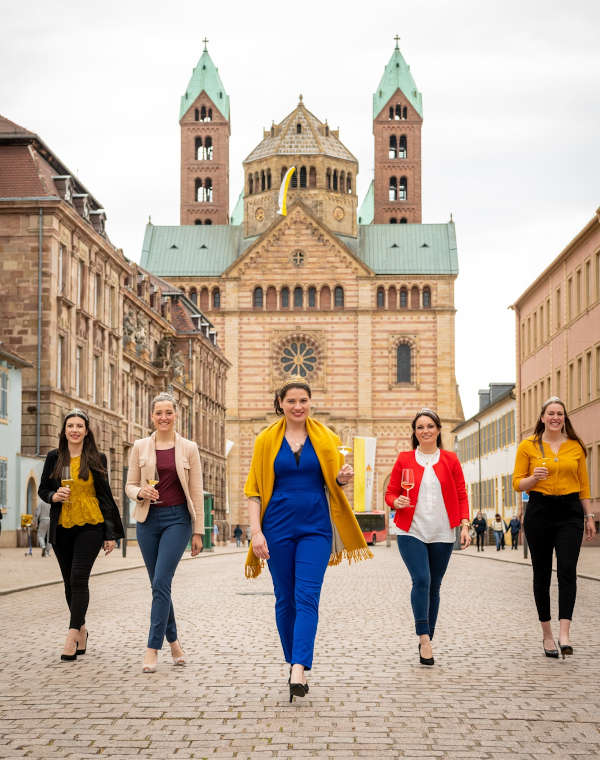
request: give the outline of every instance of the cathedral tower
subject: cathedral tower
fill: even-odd
[[[421,152],[422,96],[418,91],[410,70],[399,49],[396,36],[396,46],[373,97],[374,171],[374,214],[373,221],[377,224],[400,223],[422,223],[421,187]]]
[[[218,71],[208,53],[204,39],[204,49],[184,94],[181,99],[180,114],[181,138],[181,186],[180,221],[181,225],[206,224],[217,224],[224,225],[229,223],[229,157],[230,111],[229,98],[223,86]]]

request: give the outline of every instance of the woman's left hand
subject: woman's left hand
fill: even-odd
[[[348,464],[344,464],[344,466],[340,470],[337,475],[337,480],[340,484],[344,485],[348,484],[353,477],[354,473],[352,466]]]
[[[465,549],[469,546],[471,542],[471,538],[469,532],[469,526],[464,524],[461,528],[461,549]]]
[[[115,547],[116,543],[114,540],[105,540],[103,543],[103,548],[105,552],[105,556],[106,556],[111,552],[112,552]]]
[[[198,533],[193,533],[191,541],[191,555],[192,557],[196,556],[203,551],[203,535]]]
[[[585,526],[585,535],[587,541],[591,541],[596,534],[595,518],[584,518]]]

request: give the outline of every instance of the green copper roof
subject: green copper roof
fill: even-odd
[[[339,235],[339,240],[378,275],[455,275],[459,272],[454,223],[445,224],[408,224],[360,225],[358,238]],[[221,275],[258,237],[242,238],[242,226],[226,225],[158,226],[147,224],[140,265],[159,277],[208,276],[213,277]]]
[[[233,225],[240,225],[243,223],[244,207],[244,193],[243,188],[240,193],[237,201],[230,218],[230,223]]]
[[[385,69],[377,89],[373,96],[373,119],[377,118],[382,109],[397,90],[399,88],[421,117],[423,116],[422,105],[422,95],[418,91],[409,67],[406,63],[398,47],[396,47]]]
[[[367,225],[372,223],[374,216],[374,181],[371,181],[370,185],[358,213],[358,223],[360,224]]]
[[[453,275],[458,274],[458,261],[454,222],[443,224],[372,224],[360,227],[359,248],[358,257],[378,274]]]
[[[225,119],[229,119],[230,111],[229,97],[225,91],[217,69],[211,59],[206,48],[193,72],[185,93],[181,99],[179,120],[182,118],[200,94],[205,91]]]

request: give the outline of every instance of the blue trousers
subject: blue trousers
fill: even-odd
[[[152,602],[149,633],[147,647],[161,650],[165,636],[170,644],[178,639],[174,610],[171,599],[171,584],[178,564],[192,535],[191,518],[186,504],[172,507],[162,506],[151,506],[146,521],[137,523],[136,529],[137,539],[152,584]]]
[[[412,579],[411,601],[417,635],[428,635],[433,638],[439,607],[441,582],[446,571],[453,548],[453,544],[441,542],[425,543],[411,535],[398,535],[397,539],[399,551]]]
[[[309,671],[312,666],[313,655],[318,619],[318,610],[321,588],[331,552],[331,537],[320,534],[308,534],[293,538],[278,538],[270,542],[266,534],[270,556],[268,564],[272,576],[276,600],[275,609],[277,627],[286,661],[290,664],[301,664]]]

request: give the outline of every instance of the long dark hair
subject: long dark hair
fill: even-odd
[[[79,472],[79,478],[85,481],[89,476],[89,471],[93,470],[102,475],[106,475],[106,471],[102,463],[101,455],[97,448],[94,436],[89,426],[89,419],[86,413],[82,410],[78,409],[74,409],[65,416],[62,426],[59,438],[58,455],[56,465],[53,472],[53,478],[60,480],[62,474],[63,468],[69,465],[71,457],[68,446],[68,442],[65,431],[67,422],[70,418],[78,417],[84,421],[86,430],[86,435],[83,442]]]
[[[582,441],[576,433],[570,420],[564,402],[559,398],[555,396],[548,398],[543,404],[534,431],[534,441],[543,453],[542,437],[545,430],[545,425],[541,418],[550,404],[559,404],[563,408],[564,416],[564,431],[569,439],[577,441],[585,454],[587,453],[584,445]]]
[[[302,389],[308,394],[309,398],[312,398],[311,390],[308,384],[302,381],[289,381],[276,391],[274,399],[274,407],[275,413],[279,416],[284,414],[280,401],[283,401],[288,391],[293,388]]]
[[[422,416],[427,416],[433,421],[439,430],[436,441],[437,448],[443,449],[441,433],[442,424],[440,419],[436,412],[428,408],[422,408],[415,416],[411,423],[412,431],[411,441],[413,450],[417,448],[419,444],[415,432],[417,419]]]

